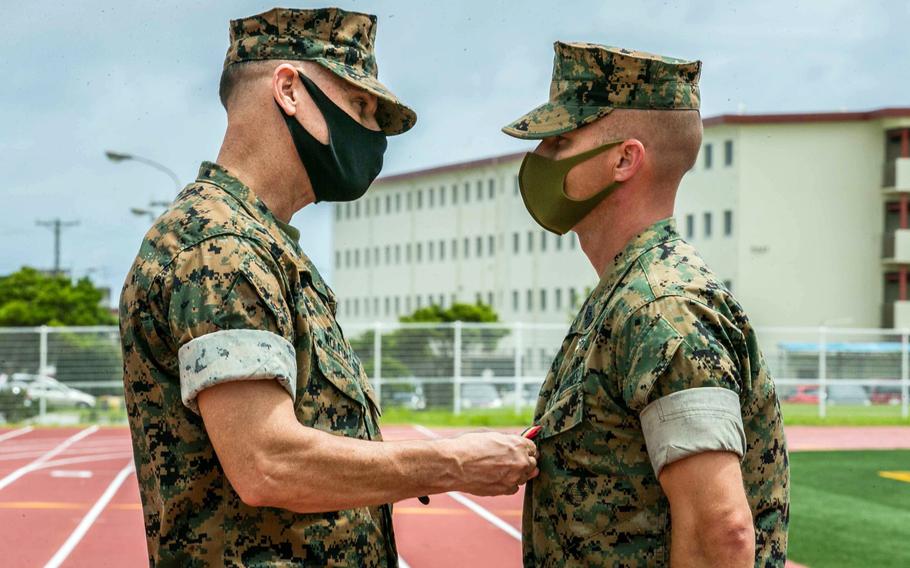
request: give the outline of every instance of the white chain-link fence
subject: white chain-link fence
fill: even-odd
[[[360,357],[384,407],[401,407],[413,410],[446,409],[457,414],[468,411],[506,409],[521,411],[535,404],[538,389],[565,335],[565,324],[486,324],[457,322],[449,324],[384,324],[347,326],[345,334]],[[767,328],[759,330],[763,351],[777,384],[781,399],[789,411],[825,417],[829,412],[908,417],[908,388],[910,381],[910,349],[907,330],[822,328]],[[122,399],[122,367],[117,327],[42,327],[38,328],[0,328],[0,421],[119,422],[126,420]]]

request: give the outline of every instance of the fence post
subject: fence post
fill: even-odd
[[[827,359],[827,347],[826,328],[822,325],[819,329],[819,348],[818,355],[819,385],[818,394],[819,398],[818,407],[819,417],[825,419],[826,415],[827,383],[827,371],[826,367]]]
[[[48,364],[48,327],[43,325],[39,329],[39,362],[38,375],[45,375]]]
[[[515,372],[515,412],[520,413],[523,407],[523,388],[524,380],[522,350],[523,352],[523,330],[521,322],[516,322],[513,327],[513,331],[515,338],[514,368]]]
[[[380,405],[382,404],[382,346],[381,342],[382,336],[382,326],[381,322],[376,322],[374,326],[373,362],[374,375],[373,379],[376,398]]]
[[[462,324],[461,320],[454,322],[454,364],[453,389],[453,410],[455,415],[461,415],[461,401],[462,357]]]
[[[902,356],[901,361],[901,414],[904,419],[910,416],[910,393],[910,364],[910,355],[908,352],[908,329],[903,329],[901,335],[901,352]]]

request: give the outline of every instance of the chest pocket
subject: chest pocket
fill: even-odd
[[[298,364],[298,370],[304,373],[298,377],[298,417],[304,424],[326,431],[364,439],[379,439],[378,420],[380,408],[359,359],[345,338],[334,317],[335,307],[334,295],[317,274],[308,269],[299,271],[300,281],[297,292],[297,329],[305,333],[309,341],[303,341],[299,348],[310,351],[309,364]]]
[[[535,424],[542,427],[538,437],[542,440],[550,438],[571,430],[584,421],[584,365],[578,365],[574,371],[559,384],[546,401]]]

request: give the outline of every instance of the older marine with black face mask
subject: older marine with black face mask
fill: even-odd
[[[185,188],[146,236],[124,286],[120,306],[125,388],[151,566],[322,566],[385,567],[398,565],[390,503],[409,497],[458,490],[484,495],[511,493],[536,473],[536,446],[521,437],[489,432],[433,441],[382,442],[379,427],[380,407],[360,362],[335,320],[336,298],[298,243],[299,232],[288,224],[293,213],[316,201],[350,201],[362,196],[380,171],[387,137],[412,128],[416,115],[378,81],[373,49],[376,17],[333,8],[310,10],[279,9],[231,22],[231,42],[221,80],[221,95],[229,123],[217,163],[203,162],[197,180]]]
[[[508,135],[541,142],[524,160],[518,181],[528,211],[542,227],[560,235],[573,229],[600,280],[578,313],[542,386],[535,413],[540,474],[526,486],[523,525],[524,564],[528,567],[622,566],[741,567],[785,565],[789,506],[789,466],[778,398],[755,333],[742,307],[692,247],[677,234],[672,212],[680,181],[696,160],[702,138],[698,82],[702,63],[594,44],[556,42],[550,100],[504,128]]]

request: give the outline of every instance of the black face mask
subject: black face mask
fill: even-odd
[[[385,133],[366,128],[341,109],[308,78],[303,73],[297,72],[307,91],[322,114],[327,126],[329,138],[328,144],[322,144],[307,131],[294,116],[287,115],[280,107],[299,156],[309,176],[317,202],[325,201],[336,202],[352,201],[362,197],[382,169],[384,151],[388,145]]]

